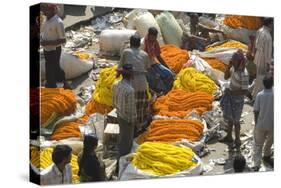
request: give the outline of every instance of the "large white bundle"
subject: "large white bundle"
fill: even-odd
[[[149,28],[151,27],[155,27],[158,31],[158,37],[157,39],[160,45],[163,45],[164,43],[164,42],[160,28],[151,12],[146,12],[134,18],[134,24],[137,30],[141,37],[145,37],[145,36],[147,33]]]
[[[205,52],[193,51],[194,54],[199,56],[203,58],[215,58],[223,62],[224,64],[229,65],[230,60],[235,52],[237,52],[238,48],[218,48],[220,49],[216,49],[210,52]]]
[[[161,14],[156,17],[156,20],[161,29],[162,35],[163,33],[164,40],[166,44],[173,44],[179,47],[180,47],[182,43],[182,39],[183,31],[182,29],[174,17],[170,12],[162,12]]]
[[[126,29],[124,30],[103,30],[100,35],[99,41],[100,45],[100,51],[103,53],[112,53],[119,54],[120,50],[123,46],[126,41],[129,41],[130,37],[135,34],[136,34],[137,31],[135,30]]]
[[[239,41],[244,43],[247,44],[250,42],[249,36],[251,35],[255,35],[256,31],[257,30],[251,30],[244,28],[234,29],[228,26],[224,25],[222,25],[221,28],[223,32],[224,32],[228,39],[231,39]]]
[[[219,24],[212,20],[206,17],[202,16],[200,16],[199,19],[199,23],[210,28],[217,28],[218,30]]]
[[[134,20],[136,17],[141,15],[147,12],[147,10],[139,9],[135,9],[133,10],[126,15],[125,16],[124,15],[123,22],[127,29],[136,29],[135,23]]]
[[[77,57],[75,56],[71,53],[64,50],[63,49],[61,54],[60,65],[63,70],[64,70],[66,79],[72,79],[77,77],[87,72],[92,69],[93,65],[93,61],[92,59],[86,60],[81,60]],[[42,80],[45,79],[45,59],[43,53],[43,51],[40,51],[40,62],[41,68],[40,66],[41,72],[41,78]]]
[[[198,71],[203,72],[207,75],[214,81],[219,85],[222,87],[226,84],[227,80],[224,79],[224,73],[218,70],[213,68],[203,59],[196,55],[191,55],[190,59],[192,60],[192,66],[198,70]]]

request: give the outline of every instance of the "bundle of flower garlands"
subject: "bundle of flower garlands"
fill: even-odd
[[[112,107],[104,104],[101,104],[92,99],[87,103],[86,107],[85,112],[87,115],[92,115],[90,114],[96,113],[105,114],[109,112],[113,109]]]
[[[194,154],[192,150],[193,149],[181,147],[170,144],[163,143],[157,142],[146,142],[140,146],[137,151],[136,155],[133,157],[132,164],[139,169],[147,173],[159,176],[163,176],[178,173],[182,171],[187,170],[197,165],[197,162],[193,160]]]
[[[41,88],[40,91],[40,101],[41,127],[45,127],[49,125],[50,121],[51,122],[59,116],[64,116],[72,114],[76,110],[77,104],[77,100],[75,95],[73,91],[72,90],[68,90],[61,88]]]
[[[176,73],[180,72],[180,71],[185,63],[188,61],[189,57],[188,51],[184,50],[181,49],[174,45],[170,44],[169,45],[165,45],[161,46],[161,56],[165,62],[169,67],[172,70]]]
[[[199,91],[205,92],[212,95],[216,92],[218,88],[215,83],[214,81],[204,74],[198,71],[195,68],[189,67],[181,70],[179,74],[176,77],[176,81],[175,79],[173,89],[182,89],[188,92],[192,92]]]
[[[233,28],[244,28],[248,29],[255,30],[261,27],[262,25],[262,19],[260,17],[248,16],[241,16],[227,15],[229,16],[225,16],[224,20],[224,24]]]
[[[93,94],[93,98],[97,103],[102,104],[109,106],[112,106],[112,87],[115,82],[116,81],[122,79],[122,77],[116,78],[117,72],[117,65],[114,66],[109,68],[105,68],[101,70],[99,79],[96,83],[96,88]]]
[[[159,97],[155,102],[153,106],[153,110],[155,115],[158,115],[172,117],[185,118],[190,112],[194,111],[200,114],[200,115],[204,112],[208,111],[212,109],[212,103],[214,99],[215,98],[211,95],[207,93],[198,91],[196,92],[187,92],[183,90],[177,89],[178,90],[173,90],[168,93],[167,95]]]
[[[72,121],[68,121],[60,123],[55,127],[55,129],[52,134],[50,138],[52,140],[59,140],[76,137],[76,138],[80,138],[81,137],[81,133],[79,127],[80,126],[86,124],[89,118],[89,116],[85,115],[77,119]]]
[[[227,41],[222,43],[210,45],[205,49],[205,51],[210,52],[211,52],[217,49],[228,48],[238,48],[243,50],[247,50],[248,48],[248,46],[238,41],[233,40],[229,40]]]
[[[200,121],[196,120],[155,120],[153,121],[152,121],[147,131],[138,139],[138,143],[141,144],[144,142],[150,141],[155,142],[173,142],[180,141],[184,139],[195,142],[196,141],[200,140],[201,136],[202,136],[204,127],[202,123]]]
[[[224,73],[226,71],[227,65],[225,64],[221,61],[215,58],[203,58],[211,67],[220,71]]]

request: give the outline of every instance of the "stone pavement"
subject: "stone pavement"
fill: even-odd
[[[64,5],[64,16],[63,20],[65,27],[66,30],[68,30],[76,26],[80,26],[81,24],[90,22],[93,18],[104,14],[109,12],[113,10],[112,9],[111,7],[99,7],[80,5]]]

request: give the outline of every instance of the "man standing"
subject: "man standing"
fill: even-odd
[[[263,88],[263,83],[262,85],[263,78],[266,74],[272,61],[272,38],[271,33],[273,30],[273,18],[265,18],[263,22],[263,26],[257,31],[255,44],[254,63],[255,63],[257,68],[256,75],[256,79],[255,84],[252,95],[255,98],[258,92],[260,92]]]
[[[71,184],[72,182],[72,170],[70,165],[72,150],[68,145],[57,145],[54,149],[52,154],[52,158],[53,164],[44,170],[40,173],[41,177],[41,185],[46,185],[67,184]]]
[[[45,61],[46,79],[47,80],[46,87],[52,88],[61,87],[69,88],[69,86],[65,80],[65,72],[61,69],[60,65],[61,49],[61,45],[66,43],[64,26],[63,22],[60,18],[56,13],[57,9],[57,6],[53,4],[42,4],[41,9],[43,13],[46,17],[46,21],[44,23],[42,27],[40,44],[43,46],[44,52]]]
[[[136,110],[135,93],[134,89],[131,84],[132,74],[133,68],[132,64],[124,64],[121,69],[119,69],[123,78],[122,80],[118,82],[113,85],[113,107],[116,108],[117,116],[120,129],[119,141],[118,143],[119,157],[125,155],[129,153],[131,149],[134,136],[134,130],[136,119],[136,114],[137,116]]]
[[[241,130],[240,120],[244,104],[244,97],[248,92],[249,82],[249,78],[248,73],[245,67],[245,58],[243,52],[239,50],[234,53],[230,61],[230,63],[225,73],[224,77],[226,80],[230,78],[230,83],[229,88],[226,89],[223,97],[221,101],[221,105],[223,110],[223,115],[225,119],[228,123],[227,135],[224,140],[226,142],[233,142],[232,134],[233,124],[235,128],[235,144],[237,148],[240,148],[241,143],[240,136],[240,128]]]
[[[131,80],[132,87],[134,88],[135,94],[135,98],[137,114],[137,122],[135,131],[136,133],[140,131],[146,126],[147,122],[145,121],[147,116],[148,109],[148,95],[147,93],[148,85],[146,77],[147,71],[150,66],[149,61],[149,59],[147,53],[140,49],[139,50],[141,38],[137,35],[134,35],[130,37],[130,48],[125,49],[122,54],[118,68],[119,69],[125,64],[132,64],[134,70],[133,73],[133,77]]]
[[[274,116],[273,107],[274,103],[273,101],[274,95],[272,87],[273,87],[273,78],[269,75],[265,76],[263,80],[263,84],[265,89],[258,93],[254,104],[255,125],[254,134],[255,147],[254,148],[254,155],[253,159],[254,163],[254,171],[258,171],[260,167],[263,149],[264,149],[263,161],[268,163],[269,164],[273,167],[273,161],[271,158],[271,147],[273,143],[274,129],[273,130]]]

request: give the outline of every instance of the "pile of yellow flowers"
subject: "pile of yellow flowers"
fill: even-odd
[[[238,48],[243,50],[247,50],[248,48],[248,46],[238,41],[232,40],[230,40],[222,44],[216,45],[211,45],[206,48],[205,51],[209,51],[207,52],[213,51],[217,49],[226,48]]]
[[[194,68],[189,67],[189,68],[182,69],[178,75],[176,77],[176,81],[175,79],[173,89],[182,89],[188,92],[193,92],[200,91],[205,92],[211,95],[212,95],[217,91],[217,87],[214,81],[212,80],[207,76],[200,72],[199,72]]]
[[[33,146],[31,146],[31,161],[32,165],[33,165],[40,170],[46,169],[48,167],[53,163],[52,160],[52,156],[53,148],[40,148]],[[70,164],[72,168],[72,182],[75,183],[79,183],[80,181],[80,177],[78,176],[79,166],[78,168],[77,156],[72,154],[72,156]]]
[[[122,79],[122,76],[120,76],[117,78],[116,79],[118,65],[117,67],[117,65],[114,66],[109,68],[104,68],[100,73],[100,77],[98,81],[96,83],[96,89],[93,94],[93,98],[95,102],[99,103],[99,106],[104,105],[108,105],[105,107],[112,107],[112,96],[113,98],[112,92],[112,88],[114,83]],[[152,98],[151,97],[151,93],[149,92],[149,88],[147,88],[148,99]]]
[[[86,52],[81,52],[77,51],[73,53],[73,55],[78,57],[79,59],[83,60],[87,60],[91,58],[92,58],[91,54],[90,54]]]
[[[138,148],[137,152],[132,161],[132,164],[141,170],[147,173],[155,175],[162,176],[173,174],[186,170],[190,169],[192,167],[196,166],[197,163],[193,162],[192,160],[194,156],[192,149],[188,148],[184,148],[169,144],[157,142],[145,142]]]
[[[97,102],[101,104],[104,104],[108,106],[112,106],[112,87],[115,81],[122,79],[122,77],[116,78],[117,72],[117,65],[114,66],[109,68],[105,68],[101,70],[99,79],[96,83],[96,89],[93,94],[93,99]]]
[[[244,28],[248,29],[255,30],[261,27],[262,25],[262,19],[260,17],[248,16],[242,16],[228,15],[230,16],[225,16],[224,20],[224,24],[229,26],[233,28]]]

